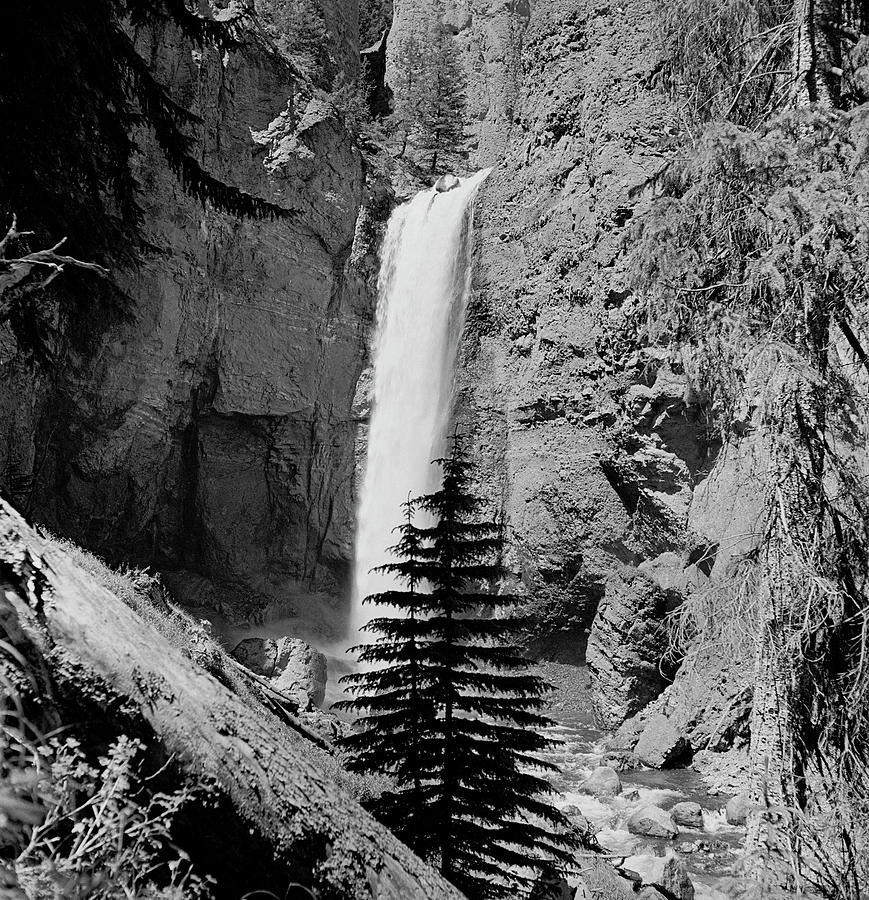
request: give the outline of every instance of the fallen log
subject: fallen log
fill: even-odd
[[[304,884],[323,900],[460,900],[463,896],[370,816],[316,764],[323,755],[262,708],[255,710],[174,648],[118,598],[72,562],[62,549],[48,545],[7,503],[0,499],[0,638],[31,659],[45,676],[46,703],[87,716],[87,727],[110,732],[122,727],[147,736],[154,747],[185,774],[211,785],[222,800],[195,822],[198,830],[208,829],[216,864],[239,875],[237,881],[282,897],[291,883]]]

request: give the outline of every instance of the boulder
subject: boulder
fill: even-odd
[[[702,808],[698,803],[689,801],[676,803],[669,812],[676,824],[689,828],[699,830],[703,828],[703,819]]]
[[[662,714],[657,713],[650,716],[641,734],[634,751],[641,762],[653,768],[665,768],[680,762],[690,751],[690,747],[684,736],[677,728],[672,721]]]
[[[268,638],[252,637],[243,640],[232,650],[232,656],[246,667],[261,676],[269,679],[276,690],[297,701],[301,709],[320,705],[324,701],[327,676],[327,662],[324,655],[300,639],[289,637],[283,637],[276,640]]]
[[[327,662],[325,656],[303,641],[288,637],[283,637],[278,642],[276,668],[277,675],[274,679],[274,686],[283,693],[297,696],[301,699],[305,694],[312,705],[320,706],[324,701],[327,678]]]
[[[651,805],[647,805],[633,812],[627,820],[628,832],[644,836],[674,839],[678,833],[678,829],[670,814],[659,807]]]
[[[661,884],[667,896],[674,897],[678,900],[694,900],[695,891],[687,870],[683,862],[677,856],[670,856],[665,862],[663,870],[663,876]]]
[[[622,791],[621,782],[618,774],[613,768],[606,766],[600,766],[593,770],[589,777],[579,786],[579,791],[598,797],[615,797]]]
[[[458,178],[451,174],[444,174],[436,181],[434,187],[437,192],[447,192],[459,186],[460,182]]]
[[[725,810],[725,817],[728,824],[735,825],[745,825],[751,808],[751,802],[747,792],[742,792],[729,800],[726,805]]]

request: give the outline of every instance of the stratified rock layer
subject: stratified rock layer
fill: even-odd
[[[199,52],[170,29],[139,35],[139,49],[179,99],[202,118],[196,135],[203,164],[218,177],[291,210],[291,218],[272,221],[238,220],[203,207],[182,192],[149,134],[139,135],[144,232],[152,248],[138,269],[111,274],[125,295],[123,314],[90,318],[86,308],[73,328],[91,338],[70,349],[72,328],[57,341],[61,361],[52,372],[34,371],[4,327],[0,335],[0,419],[5,421],[0,449],[0,476],[20,506],[55,529],[108,556],[177,572],[166,580],[187,604],[219,607],[230,619],[298,606],[292,598],[319,592],[339,595],[351,550],[355,420],[349,409],[362,363],[373,304],[366,283],[376,264],[361,238],[353,245],[364,200],[363,164],[348,134],[327,103],[298,95],[285,64],[259,47],[231,53]],[[356,4],[341,1],[329,15],[346,69],[355,67]]]

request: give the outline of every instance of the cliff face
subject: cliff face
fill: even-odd
[[[590,664],[600,721],[614,727],[660,693],[673,674],[668,662],[666,617],[688,594],[707,585],[724,525],[732,520],[720,502],[732,480],[727,474],[708,479],[719,449],[709,442],[679,354],[638,352],[629,337],[637,312],[626,282],[625,253],[633,217],[644,208],[678,127],[676,106],[656,88],[653,0],[623,5],[566,0],[491,3],[467,1],[447,4],[445,16],[467,71],[474,166],[496,165],[480,200],[475,285],[460,374],[460,416],[473,430],[484,483],[490,483],[514,530],[512,567],[537,622],[531,643],[541,655]],[[414,3],[397,4],[396,29],[412,27]]]
[[[152,247],[137,269],[110,275],[127,295],[125,314],[101,322],[84,316],[69,327],[93,336],[88,352],[65,350],[67,336],[59,336],[60,362],[50,370],[33,370],[5,329],[0,337],[0,474],[15,500],[37,519],[106,555],[176,572],[172,582],[185,602],[222,607],[229,617],[291,606],[294,594],[339,593],[351,548],[354,421],[349,413],[373,305],[366,283],[376,263],[354,233],[365,199],[363,163],[341,123],[324,102],[300,98],[284,65],[260,48],[225,55],[199,52],[175,33],[139,34],[140,51],[202,121],[196,136],[204,165],[224,180],[293,211],[291,219],[243,222],[203,208],[182,192],[148,134],[139,135],[144,230]],[[348,69],[356,65],[357,5],[343,0],[326,10]]]

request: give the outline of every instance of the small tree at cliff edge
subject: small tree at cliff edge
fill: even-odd
[[[380,635],[374,643],[357,648],[361,660],[381,666],[345,679],[356,697],[342,705],[360,714],[358,732],[344,741],[353,770],[386,772],[396,778],[397,790],[379,803],[375,813],[416,851],[472,900],[517,897],[554,863],[570,864],[577,846],[567,819],[544,799],[552,789],[541,773],[553,768],[538,757],[550,743],[542,731],[550,722],[540,711],[549,685],[528,671],[530,663],[510,641],[525,622],[519,618],[493,615],[516,602],[514,597],[479,591],[478,585],[493,584],[501,577],[502,526],[475,518],[482,502],[469,489],[469,459],[456,438],[450,457],[435,461],[444,470],[441,490],[410,502],[395,554],[400,560],[381,569],[397,576],[408,589],[376,595],[368,600],[398,607],[404,615],[374,620],[366,629]],[[417,528],[411,520],[417,510],[430,514],[433,524]]]

